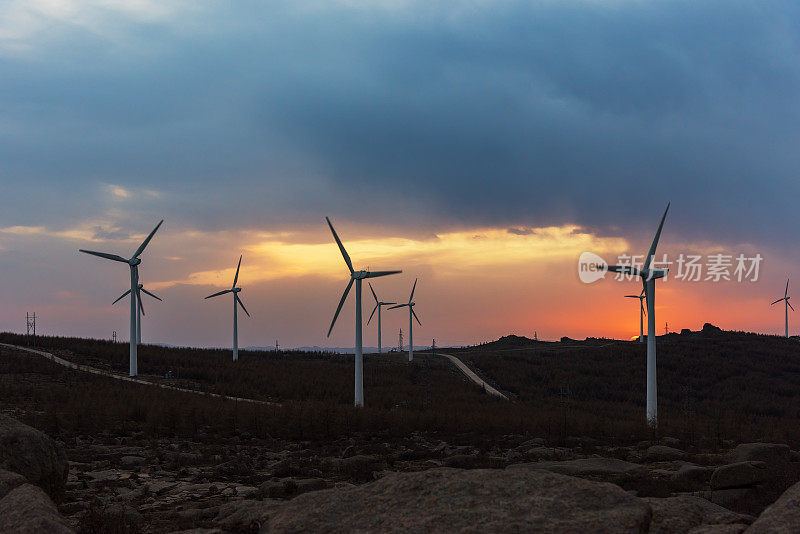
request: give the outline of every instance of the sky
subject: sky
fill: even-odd
[[[415,298],[422,327],[414,328],[414,344],[459,345],[477,343],[511,333],[550,339],[593,336],[628,338],[638,333],[638,303],[622,296],[641,291],[640,282],[606,279],[584,285],[577,274],[580,253],[591,250],[613,264],[619,254],[645,254],[667,202],[672,202],[657,253],[762,257],[757,281],[659,280],[656,302],[657,330],[699,329],[705,321],[725,328],[782,333],[783,310],[769,303],[782,296],[787,277],[799,280],[797,236],[800,156],[800,4],[787,1],[527,1],[302,0],[263,2],[112,0],[6,0],[0,10],[0,330],[25,331],[24,312],[38,312],[40,333],[127,339],[128,309],[110,303],[130,286],[126,266],[78,253],[79,247],[129,256],[160,219],[166,220],[142,256],[141,281],[165,302],[144,300],[143,341],[199,346],[226,346],[231,336],[230,298],[202,299],[230,286],[240,253],[242,298],[252,316],[240,318],[240,345],[353,346],[354,298],[352,294],[329,339],[325,335],[349,275],[323,218],[330,215],[357,268],[404,270],[373,284],[381,300],[403,301],[419,277]],[[408,314],[384,310],[384,345],[395,345],[399,328],[408,329]],[[365,330],[364,345],[376,344],[375,320]],[[365,285],[363,310],[368,317],[374,302]]]

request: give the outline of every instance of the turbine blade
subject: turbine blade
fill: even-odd
[[[142,315],[145,315],[145,313],[141,298],[137,298],[137,303],[140,311]],[[137,295],[137,297],[140,297],[140,295]]]
[[[128,260],[117,255],[100,252],[92,251],[83,249],[79,249],[79,251],[85,253],[108,259],[125,263],[128,263]]]
[[[112,305],[122,299],[130,293],[130,289],[126,291],[119,297],[114,301],[113,300]]]
[[[785,297],[788,296],[788,290],[789,280],[787,277],[787,280],[785,292]]]
[[[666,216],[670,206],[669,201],[668,204],[663,215],[657,231],[648,253],[645,259],[643,270],[647,270],[649,267],[653,256],[654,256]]]
[[[415,292],[415,288],[417,284],[418,279],[415,279],[414,285],[413,285],[411,294],[410,295],[409,299],[409,303],[412,302],[414,293]]]
[[[328,332],[326,337],[329,337],[331,333],[339,314],[355,279],[351,278],[345,290],[339,303],[331,324]]]
[[[236,282],[237,284],[239,272],[242,259],[242,255],[240,255],[240,258],[238,263],[236,272],[232,287],[236,287]]]
[[[373,278],[378,277],[395,274],[402,273],[402,271],[400,270],[395,270],[393,271],[379,271],[369,272],[366,274],[366,278]]]
[[[326,220],[330,228],[336,242],[347,265],[351,274],[354,272],[351,260],[342,243],[338,235],[332,225],[330,219],[326,216]]]
[[[413,307],[410,307],[411,313],[415,319],[416,319],[420,326],[421,326],[421,323],[415,312]]]
[[[238,295],[237,293],[235,296],[235,298],[236,300],[248,317],[250,317],[250,315],[248,311],[246,309],[242,301]]]
[[[775,301],[772,303],[770,304],[773,305],[781,301],[785,300],[785,296],[784,298],[779,299]]]
[[[371,283],[368,282],[369,287],[376,303],[376,304],[380,302],[379,301],[376,295],[372,286],[371,287]]]
[[[162,301],[163,300],[151,292],[142,287],[141,290],[143,292],[154,298],[155,298],[160,301]]]
[[[137,259],[144,250],[149,243],[152,238],[163,222],[163,218],[153,230],[142,243],[132,257]]]
[[[405,304],[401,304],[393,306],[387,309],[395,309],[405,307],[410,305],[406,303]]]
[[[381,302],[378,304],[383,305],[389,305],[398,304],[395,302]]]
[[[367,325],[369,324],[376,310],[378,309],[379,305],[380,304],[376,304],[371,313],[368,320]]]
[[[635,298],[639,299],[641,297],[638,295],[625,295],[626,298]]]
[[[639,270],[629,265],[610,265],[605,267],[608,272],[613,272],[625,274],[639,275],[640,274]]]
[[[213,294],[206,297],[204,298],[206,299],[214,297],[225,294],[232,291],[231,289],[227,289]]]
[[[794,312],[794,308],[793,307],[788,300],[786,302],[790,309],[791,308]]]

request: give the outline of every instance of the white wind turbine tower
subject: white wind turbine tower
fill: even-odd
[[[152,238],[163,222],[162,219],[153,230],[141,244],[130,259],[126,259],[117,255],[80,249],[81,252],[116,261],[129,264],[130,270],[131,283],[130,330],[130,346],[129,369],[129,376],[134,377],[138,375],[137,348],[137,306],[138,266],[141,262],[140,256]]]
[[[788,309],[791,308],[794,312],[794,309],[789,302],[790,297],[788,295],[788,291],[789,279],[787,278],[785,293],[784,297],[775,301],[770,305],[773,305],[781,301],[785,301],[785,337],[789,338],[788,319]]]
[[[367,325],[369,324],[376,310],[378,311],[377,328],[378,354],[382,353],[381,336],[381,307],[388,305],[396,304],[396,302],[383,302],[378,299],[376,293],[369,282],[369,286],[374,298],[376,304],[368,320]]]
[[[145,314],[144,311],[141,297],[141,293],[143,292],[152,297],[162,302],[162,299],[145,289],[140,282],[137,286],[137,294],[136,298],[138,306],[137,313],[137,344],[141,344],[141,316]],[[128,290],[115,300],[111,305],[115,304],[126,296],[132,292]]]
[[[656,334],[654,305],[655,301],[655,280],[666,276],[668,269],[659,269],[650,267],[653,259],[663,226],[670,204],[668,203],[656,233],[641,270],[629,265],[617,266],[606,266],[609,271],[638,276],[642,279],[647,305],[648,324],[647,347],[647,360],[646,417],[649,426],[657,427],[657,389],[656,366]]]
[[[644,343],[643,328],[643,318],[646,312],[645,311],[643,300],[645,299],[645,293],[644,287],[640,295],[625,295],[626,298],[635,298],[639,299],[640,303],[640,331],[639,342]]]
[[[249,312],[246,309],[238,294],[242,289],[236,286],[238,279],[239,271],[242,259],[242,254],[240,257],[231,289],[224,290],[205,297],[207,299],[228,293],[233,293],[233,361],[238,361],[238,333],[237,310],[237,302],[249,318],[250,316]]]
[[[415,280],[409,299],[407,303],[397,305],[389,308],[390,309],[395,309],[405,307],[409,307],[409,362],[413,362],[413,325],[412,316],[421,327],[421,323],[413,309],[415,302],[413,302],[413,297],[418,278]]]
[[[355,371],[354,404],[357,408],[364,405],[363,390],[363,364],[362,341],[362,306],[361,299],[362,279],[371,278],[401,273],[401,270],[372,272],[365,270],[355,271],[350,258],[332,225],[330,219],[326,217],[327,222],[350,272],[350,280],[339,303],[327,335],[329,337],[343,305],[354,282],[356,283],[355,338]]]

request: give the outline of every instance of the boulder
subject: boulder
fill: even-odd
[[[800,482],[792,486],[781,495],[776,502],[766,508],[748,530],[748,534],[765,534],[793,532],[797,532],[800,525]]]
[[[512,464],[506,469],[527,469],[544,470],[571,476],[584,477],[593,477],[607,479],[622,476],[636,476],[646,473],[646,469],[640,465],[613,458],[592,457],[582,459],[562,461],[549,461],[519,464]]]
[[[644,462],[655,462],[681,460],[685,457],[685,452],[669,446],[663,445],[654,445],[647,448],[644,457]]]
[[[698,491],[708,489],[713,469],[688,463],[683,465],[675,472],[671,475],[671,482],[674,488],[679,491]]]
[[[69,467],[63,447],[45,434],[10,417],[0,414],[0,468],[21,474],[27,481],[40,487],[56,502],[60,502],[64,494]]]
[[[303,494],[274,511],[262,532],[426,532],[446,530],[450,531],[485,532],[531,531],[544,532],[644,533],[649,529],[651,510],[646,503],[612,484],[593,482],[536,469],[468,470],[438,468],[414,473],[392,473],[380,479],[360,486],[332,489]]]
[[[386,465],[384,461],[379,458],[365,455],[357,455],[346,458],[332,460],[333,466],[343,475],[358,481],[368,481],[374,479],[374,472],[383,470]]]
[[[768,480],[770,476],[768,471],[764,462],[740,462],[738,463],[723,465],[715,469],[711,477],[711,486],[714,490],[755,486]]]
[[[225,531],[240,532],[257,532],[265,526],[269,518],[277,507],[278,501],[240,500],[227,503],[220,506],[213,522],[216,527],[224,529]]]
[[[769,469],[783,469],[790,461],[790,450],[789,446],[784,444],[762,443],[739,444],[731,453],[733,462],[737,462],[760,461],[765,463]]]
[[[46,532],[50,534],[67,534],[75,532],[69,527],[67,522],[59,513],[55,505],[48,496],[38,487],[31,484],[25,483],[12,490],[0,500],[0,533],[35,534]]]
[[[0,500],[13,489],[26,483],[26,479],[21,475],[0,469]]]
[[[751,516],[733,512],[699,497],[685,495],[676,497],[662,498],[648,498],[644,500],[651,506],[653,513],[649,534],[670,534],[678,532],[694,532],[694,528],[709,526],[749,525],[755,518]]]

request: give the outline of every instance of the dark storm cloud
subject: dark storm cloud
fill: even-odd
[[[0,152],[4,192],[18,202],[0,215],[2,225],[76,221],[105,201],[99,183],[163,191],[163,197],[129,199],[122,209],[156,217],[166,211],[181,222],[205,228],[316,221],[324,213],[419,228],[487,224],[518,228],[574,222],[603,232],[617,228],[650,234],[667,199],[673,201],[670,230],[688,239],[781,241],[800,223],[793,201],[800,191],[796,174],[800,79],[800,12],[793,2],[618,2],[399,3],[400,7],[288,4],[221,6],[194,14],[190,25],[178,19],[120,29],[122,41],[106,44],[93,35],[64,28],[34,56],[18,55],[0,60]],[[44,205],[45,215],[22,207]]]

